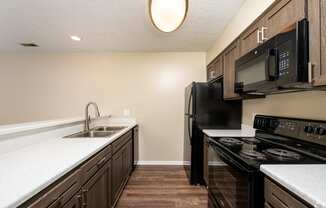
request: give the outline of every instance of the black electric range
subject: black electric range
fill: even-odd
[[[263,192],[264,188],[263,175],[259,170],[261,164],[326,164],[326,122],[309,120],[286,118],[266,116],[255,116],[254,126],[257,130],[255,136],[251,138],[205,138],[208,145],[208,162],[209,182],[208,186],[209,190],[210,200],[209,207],[240,208],[263,208],[264,198]]]

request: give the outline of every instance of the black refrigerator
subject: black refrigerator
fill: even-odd
[[[240,100],[225,101],[223,98],[223,84],[221,80],[213,83],[198,83],[194,82],[185,88],[185,104],[184,127],[184,165],[190,184],[195,185],[199,184],[204,185],[203,174],[203,153],[204,135],[202,131],[204,129],[241,129],[242,111],[242,101]]]

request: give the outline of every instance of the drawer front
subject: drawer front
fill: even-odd
[[[265,179],[265,193],[264,191],[265,197],[265,201],[267,205],[264,206],[266,207],[279,208],[308,208],[308,206],[307,206],[298,200],[289,193],[271,181],[267,179]]]
[[[112,147],[112,151],[114,155],[124,144],[125,144],[130,140],[132,139],[132,131],[128,131],[127,133],[123,135],[115,141],[113,142]]]
[[[61,207],[66,203],[80,190],[81,186],[80,179],[80,175],[81,171],[77,170],[72,174],[64,180],[52,188],[47,192],[40,198],[32,204],[27,207],[31,208],[54,208]],[[76,198],[80,198],[80,195],[77,194]]]
[[[82,173],[82,184],[86,183],[107,161],[111,158],[112,154],[112,148],[110,144],[108,147],[107,147],[88,161],[81,167]]]

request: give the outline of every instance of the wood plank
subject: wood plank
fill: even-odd
[[[207,190],[203,187],[189,185],[183,166],[137,166],[130,179],[117,205],[118,208],[124,208],[128,207],[137,208],[154,208],[181,208],[185,207],[190,208],[199,208],[208,206],[208,201]]]

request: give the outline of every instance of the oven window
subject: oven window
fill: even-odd
[[[241,69],[237,70],[236,80],[238,83],[243,82],[244,85],[255,83],[266,80],[265,69],[265,57],[263,56],[261,56],[257,58],[256,57],[255,62],[249,62],[242,67]]]
[[[249,208],[249,188],[248,179],[247,175],[243,173],[239,170],[229,165],[220,158],[215,149],[210,146],[208,155],[209,159],[209,191],[212,196],[216,202],[222,207],[229,208]]]

